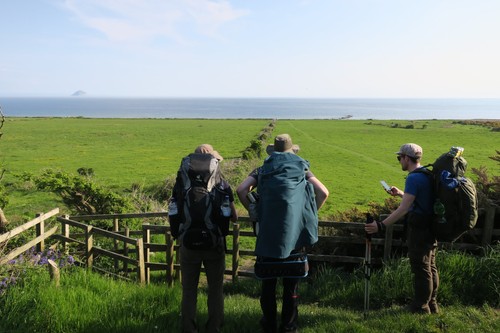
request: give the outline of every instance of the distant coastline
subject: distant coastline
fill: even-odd
[[[289,98],[110,98],[81,95],[86,98],[65,97],[61,98],[49,97],[0,97],[0,102],[4,115],[8,117],[73,117],[96,118],[162,118],[219,119],[352,119],[364,119],[387,120],[391,119],[412,120],[437,119],[485,119],[496,120],[500,119],[500,99],[365,99]]]

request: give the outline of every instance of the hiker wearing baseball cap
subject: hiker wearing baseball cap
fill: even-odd
[[[418,145],[413,143],[408,143],[403,145],[402,145],[399,150],[399,151],[395,153],[399,156],[407,156],[415,160],[420,160],[422,157],[423,152],[422,148]]]
[[[384,220],[380,222],[376,221],[365,225],[365,231],[369,234],[385,231],[386,226],[391,225],[406,216],[408,254],[413,275],[414,300],[405,308],[411,312],[428,314],[439,312],[436,298],[439,285],[439,276],[435,260],[437,241],[431,229],[431,224],[433,216],[433,204],[434,200],[432,178],[428,176],[429,171],[420,165],[423,154],[422,148],[413,142],[402,145],[396,154],[397,159],[403,171],[408,171],[404,192],[393,185],[388,192],[391,196],[400,196],[402,200],[398,208],[394,211]]]

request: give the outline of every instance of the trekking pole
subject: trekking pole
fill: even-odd
[[[371,235],[365,232],[365,238],[366,242],[365,251],[364,272],[365,278],[364,306],[364,316],[365,320],[368,316],[369,306],[370,280],[371,274]],[[367,213],[366,224],[373,222],[373,217]]]

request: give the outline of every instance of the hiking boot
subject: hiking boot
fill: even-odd
[[[438,314],[440,312],[439,307],[437,303],[429,303],[429,306],[428,304],[431,313],[434,314]]]
[[[299,332],[297,327],[298,326],[294,325],[290,327],[286,326],[284,327],[280,327],[280,333],[297,333]]]
[[[262,330],[262,333],[277,333],[277,327],[276,323],[271,323],[269,322],[264,318],[263,317],[260,321],[260,325]]]
[[[421,307],[415,306],[414,304],[410,304],[404,307],[404,312],[408,312],[416,314],[430,314],[431,312],[430,308],[426,305]]]

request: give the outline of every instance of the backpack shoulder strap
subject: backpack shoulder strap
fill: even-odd
[[[433,166],[433,164],[428,164],[423,166],[422,166],[416,169],[409,173],[422,173],[428,176],[434,176],[434,175],[433,171],[428,168]]]
[[[416,169],[411,172],[410,173],[410,174],[415,173],[421,173],[427,176],[428,178],[431,182],[433,186],[433,190],[436,191],[439,184],[436,180],[436,175],[433,170],[427,169],[432,166],[434,165],[432,164],[427,164],[429,165],[421,166],[422,167]]]
[[[409,173],[420,173],[426,175],[429,180],[431,184],[431,189],[433,197],[435,198],[436,194],[437,192],[438,194],[439,181],[436,181],[436,176],[433,171],[428,169],[429,167],[433,166],[433,164],[430,164],[423,166],[414,170]],[[416,200],[415,199],[415,204],[419,206]]]

